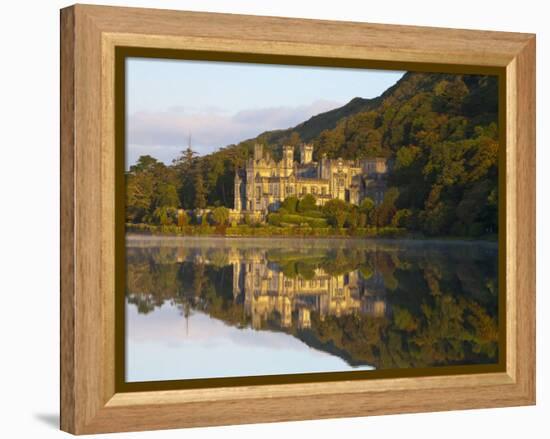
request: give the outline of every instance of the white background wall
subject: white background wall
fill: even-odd
[[[2,345],[0,356],[0,436],[7,438],[16,437],[42,438],[62,436],[57,430],[59,391],[59,180],[59,8],[71,3],[55,0],[12,0],[2,2],[0,13],[1,54],[0,81],[0,298],[0,334]],[[538,177],[538,296],[537,300],[538,332],[538,406],[530,407],[270,424],[123,434],[115,437],[158,437],[217,438],[238,436],[242,439],[259,437],[272,438],[319,435],[352,438],[401,437],[438,438],[493,437],[506,438],[529,437],[548,437],[549,393],[549,325],[547,296],[550,284],[547,274],[549,234],[544,226],[550,209],[546,195],[550,187],[550,173],[542,168],[549,165],[548,124],[548,72],[549,34],[543,1],[486,1],[474,0],[442,1],[380,0],[376,1],[222,0],[201,1],[195,0],[165,1],[143,0],[98,2],[105,4],[282,16],[526,32],[537,33],[538,59]]]

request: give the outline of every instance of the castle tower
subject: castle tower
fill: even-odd
[[[283,145],[283,164],[285,168],[292,168],[294,159],[294,147],[289,145],[285,145],[284,147]]]
[[[232,263],[233,267],[233,294],[234,300],[240,295],[242,291],[241,284],[241,265],[240,261],[236,261]]]
[[[308,144],[302,144],[300,147],[300,160],[301,164],[307,164],[311,162],[312,162],[313,146],[314,145]]]
[[[235,174],[234,185],[234,209],[238,212],[240,212],[242,208],[241,181],[239,174],[239,173],[238,169]]]
[[[254,147],[254,160],[261,160],[263,156],[263,145],[261,144],[255,144]]]

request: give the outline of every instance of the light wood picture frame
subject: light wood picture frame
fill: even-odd
[[[526,34],[403,26],[83,5],[76,5],[61,10],[61,430],[79,434],[248,423],[526,405],[535,404],[535,35]],[[121,391],[116,363],[121,351],[117,343],[117,302],[115,292],[120,287],[118,271],[122,270],[116,242],[125,232],[117,199],[124,181],[115,176],[121,161],[116,112],[117,53],[121,48],[175,52],[187,51],[231,59],[237,55],[280,60],[290,59],[312,65],[350,65],[386,68],[407,66],[416,70],[433,71],[491,72],[500,76],[503,133],[500,181],[501,207],[498,214],[501,226],[499,285],[503,286],[505,304],[501,324],[505,335],[502,368],[494,371],[463,374],[450,372],[379,378],[277,383],[273,382],[156,390]]]

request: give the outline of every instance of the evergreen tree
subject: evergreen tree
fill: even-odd
[[[202,175],[200,172],[197,172],[195,177],[194,186],[194,207],[197,208],[202,209],[206,207],[206,191]]]

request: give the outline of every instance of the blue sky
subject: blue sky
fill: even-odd
[[[140,155],[149,154],[169,164],[187,144],[188,134],[192,134],[192,148],[203,155],[230,144],[253,137],[264,131],[291,127],[317,114],[343,105],[355,97],[371,98],[379,95],[398,80],[404,72],[357,69],[324,68],[237,63],[129,58],[127,62],[127,165],[133,164]]]

